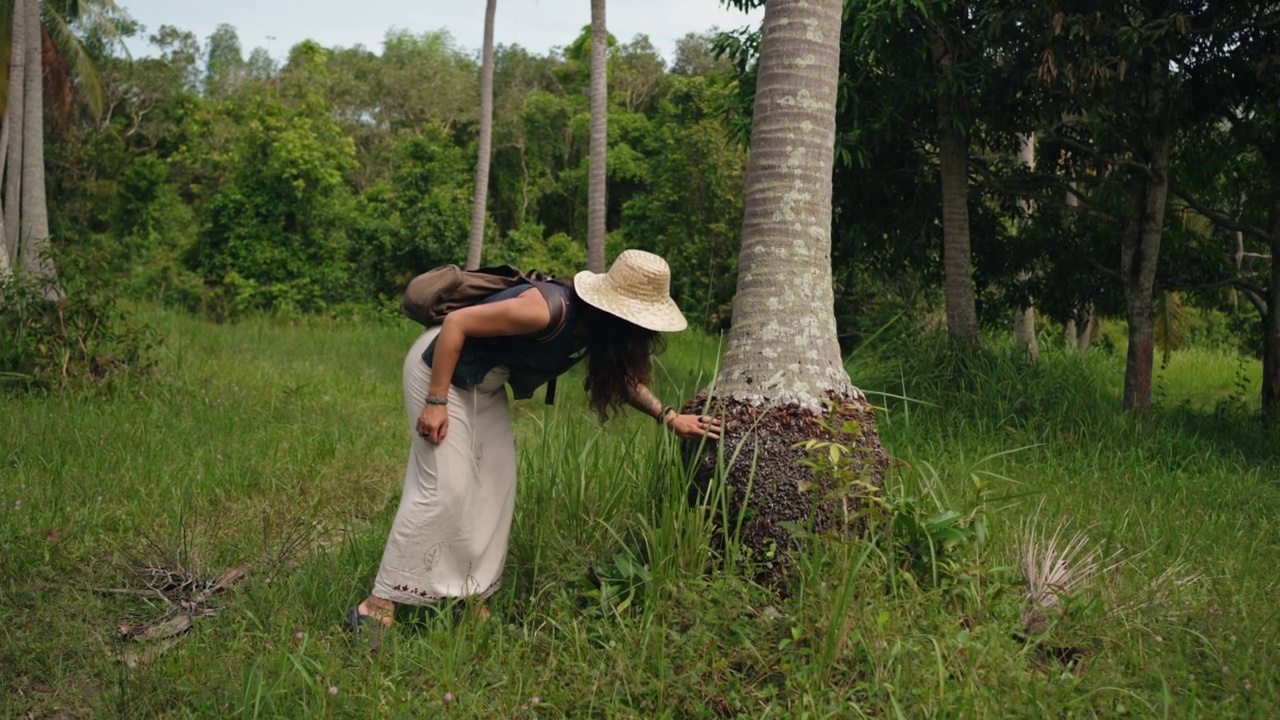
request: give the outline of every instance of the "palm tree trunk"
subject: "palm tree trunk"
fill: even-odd
[[[831,255],[832,181],[842,0],[768,0],[765,6],[746,183],[745,208],[737,288],[727,346],[719,376],[707,394],[686,405],[686,411],[715,413],[726,421],[719,450],[701,454],[696,479],[704,484],[716,475],[717,455],[728,462],[723,481],[731,490],[728,517],[749,517],[740,530],[743,544],[763,558],[776,550],[776,566],[757,569],[757,577],[776,580],[796,541],[784,528],[790,523],[805,525],[817,533],[858,533],[866,526],[859,511],[865,501],[849,487],[842,495],[809,489],[812,473],[796,464],[806,456],[797,445],[813,437],[853,446],[852,475],[875,485],[882,483],[888,460],[875,431],[875,415],[844,369],[836,334]],[[829,426],[818,423],[829,410],[836,417]]]
[[[933,30],[931,39],[933,59],[938,76],[937,105],[938,119],[938,154],[942,203],[944,291],[948,332],[953,342],[964,345],[976,345],[978,341],[975,292],[973,280],[968,203],[968,179],[969,135],[962,125],[965,121],[961,116],[959,99],[943,86],[955,69],[957,61],[952,44],[940,30]]]
[[[769,0],[766,6],[746,184],[745,209],[737,289],[733,302],[732,323],[715,395],[758,404],[799,404],[816,409],[831,392],[844,397],[856,393],[844,368],[836,338],[831,265],[831,201],[841,0]],[[804,31],[815,20],[821,32]],[[795,59],[812,57],[813,62],[801,63]]]
[[[487,0],[486,8],[480,89],[481,94],[477,165],[473,208],[466,269],[474,269],[480,266],[483,247],[491,153],[493,117],[494,49],[494,20],[496,9],[496,0]]]
[[[605,0],[591,0],[592,28],[591,53],[591,85],[588,197],[588,224],[587,233],[588,255],[588,269],[597,273],[606,271],[605,243],[606,225],[607,139],[607,65],[608,37],[605,16]]]
[[[21,216],[20,230],[23,264],[26,270],[45,281],[45,294],[51,299],[62,299],[63,291],[57,281],[56,269],[50,256],[48,217],[45,184],[44,147],[42,48],[42,34],[38,0],[19,0],[25,3],[27,9],[25,30],[27,67],[25,93]]]
[[[12,5],[14,9],[8,104],[6,110],[6,121],[10,129],[7,139],[6,176],[4,199],[5,218],[4,229],[5,241],[10,251],[14,266],[21,266],[20,217],[23,137],[25,72],[27,55],[26,50],[26,10],[24,0],[15,0]]]

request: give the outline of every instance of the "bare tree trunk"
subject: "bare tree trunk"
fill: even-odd
[[[5,220],[4,228],[5,240],[15,267],[21,267],[20,209],[21,195],[24,106],[25,71],[27,58],[26,47],[26,8],[23,0],[15,0],[14,7],[8,105],[6,111],[6,121],[10,127],[10,133],[7,140],[6,181],[4,198]]]
[[[888,460],[876,434],[874,413],[845,370],[837,341],[831,264],[832,176],[842,0],[768,0],[765,7],[746,185],[745,208],[737,290],[721,373],[707,394],[686,404],[686,411],[703,412],[705,407],[726,420],[720,450],[701,453],[696,478],[705,483],[717,474],[717,454],[731,461],[723,479],[730,490],[729,517],[749,517],[741,529],[741,542],[762,558],[776,550],[775,565],[756,568],[758,577],[771,580],[786,565],[795,541],[786,523],[810,526],[815,533],[862,531],[864,500],[849,489],[808,488],[813,472],[796,464],[806,454],[796,446],[809,438],[827,439],[852,448],[852,472],[874,485],[882,484]],[[852,429],[836,433],[816,422],[829,411],[835,427]]]
[[[1092,312],[1084,315],[1084,320],[1081,332],[1074,347],[1079,354],[1086,354],[1090,348],[1096,319]]]
[[[494,21],[496,9],[496,0],[487,0],[486,7],[480,88],[481,94],[477,165],[468,254],[466,269],[479,268],[482,258],[491,154],[493,117],[494,49]]]
[[[817,410],[831,391],[844,397],[856,393],[844,368],[837,342],[831,267],[831,202],[841,0],[769,0],[766,7],[746,182],[745,211],[738,279],[727,346],[715,394],[758,405],[795,403]]]
[[[1122,244],[1120,272],[1124,288],[1129,341],[1122,403],[1125,410],[1141,414],[1149,411],[1152,386],[1154,342],[1154,286],[1169,188],[1172,133],[1169,127],[1167,90],[1169,71],[1168,62],[1153,61],[1151,68],[1151,84],[1147,104],[1151,127],[1141,142],[1141,157],[1148,165],[1149,173],[1135,174],[1129,184],[1130,197]]]
[[[1271,213],[1270,243],[1271,265],[1265,312],[1263,319],[1263,363],[1261,400],[1264,417],[1273,422],[1280,422],[1280,166],[1273,165],[1272,178],[1273,199]]]
[[[0,277],[6,277],[11,274],[16,248],[10,245],[7,237],[4,233],[4,205],[0,201]],[[2,177],[7,160],[11,125],[9,113],[6,111],[3,118],[0,122],[0,177]]]
[[[944,291],[948,332],[953,342],[965,345],[977,345],[978,339],[975,293],[973,280],[968,203],[968,177],[969,139],[959,108],[958,99],[945,88],[946,81],[953,72],[957,61],[952,44],[941,31],[932,31],[932,55],[938,77],[937,111],[938,115],[938,154],[942,203]]]
[[[607,66],[608,36],[605,17],[605,0],[591,0],[592,23],[591,60],[591,87],[588,196],[588,224],[587,233],[588,255],[588,269],[597,273],[606,271],[605,242],[606,229],[607,139]]]
[[[1129,342],[1123,396],[1123,409],[1144,414],[1150,407],[1154,350],[1154,314],[1153,291],[1168,191],[1170,138],[1166,135],[1159,140],[1151,161],[1152,177],[1135,177],[1131,183],[1128,216],[1122,244],[1121,271],[1124,289]]]
[[[1015,342],[1026,349],[1033,364],[1038,364],[1039,358],[1038,342],[1035,330],[1035,311],[1033,303],[1025,307],[1020,307],[1015,311],[1014,328]],[[1019,162],[1029,170],[1034,169],[1035,159],[1035,136],[1031,134],[1024,137],[1021,143],[1019,157]],[[1019,203],[1024,213],[1029,216],[1032,210],[1031,205],[1028,201],[1022,199]],[[1018,275],[1019,282],[1026,282],[1031,275],[1025,271]]]
[[[27,69],[25,87],[23,168],[20,234],[21,238],[22,262],[25,270],[45,281],[45,294],[50,299],[63,299],[63,294],[50,253],[47,203],[45,186],[43,106],[42,37],[38,0],[19,0],[26,5],[26,37]]]

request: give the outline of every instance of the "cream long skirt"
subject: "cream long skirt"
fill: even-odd
[[[420,357],[440,328],[432,328],[423,333],[411,348],[404,363],[403,382],[407,418],[412,440],[401,499],[374,585],[374,595],[399,603],[421,605],[445,598],[489,595],[499,588],[506,556],[515,500],[516,458],[506,390],[507,370],[500,367],[490,372],[478,386],[468,391],[451,386],[448,395],[449,423],[445,440],[438,446],[417,435],[415,427],[429,388],[431,370]]]

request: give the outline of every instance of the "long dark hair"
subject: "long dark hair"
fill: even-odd
[[[643,328],[612,314],[583,303],[583,321],[586,340],[586,376],[584,384],[590,406],[602,422],[607,421],[612,414],[625,406],[630,393],[630,387],[638,383],[649,383],[652,375],[651,357],[665,349],[665,342],[660,333]]]

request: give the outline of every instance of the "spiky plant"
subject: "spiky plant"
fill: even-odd
[[[1060,523],[1051,535],[1046,536],[1032,521],[1024,526],[1019,568],[1025,584],[1025,597],[1020,611],[1024,633],[1029,636],[1043,634],[1048,627],[1050,615],[1060,615],[1063,610],[1063,598],[1075,596],[1094,586],[1099,577],[1108,573],[1118,566],[1117,553],[1104,558],[1099,548],[1089,546],[1088,537],[1081,532],[1076,532],[1064,541],[1065,523]]]

